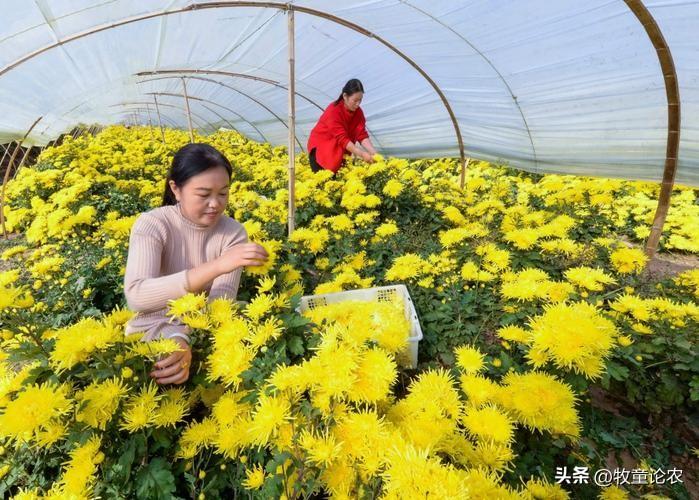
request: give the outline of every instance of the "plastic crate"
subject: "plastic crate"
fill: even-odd
[[[303,296],[300,301],[299,312],[303,312],[333,303],[351,300],[374,302],[389,302],[398,297],[403,299],[405,316],[409,323],[410,327],[408,343],[405,353],[398,356],[399,364],[412,368],[417,368],[418,350],[418,345],[423,336],[419,320],[413,302],[405,285],[399,284],[395,285],[353,290],[326,294]]]

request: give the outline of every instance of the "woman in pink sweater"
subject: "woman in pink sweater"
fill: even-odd
[[[235,301],[243,267],[260,265],[269,257],[262,246],[248,242],[246,231],[241,224],[223,213],[227,205],[232,169],[228,160],[217,149],[205,144],[187,144],[175,154],[166,182],[163,205],[140,215],[132,227],[124,283],[124,290],[128,307],[138,313],[127,323],[126,334],[143,332],[145,341],[161,338],[172,338],[182,346],[181,350],[157,362],[150,375],[160,384],[183,384],[188,378],[192,354],[189,345],[189,327],[166,315],[168,302],[189,293],[207,292],[210,301],[221,296]]]

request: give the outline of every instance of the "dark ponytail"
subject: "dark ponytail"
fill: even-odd
[[[343,99],[343,95],[346,94],[349,96],[357,92],[361,92],[364,93],[364,89],[362,84],[359,79],[354,78],[349,80],[345,85],[342,90],[338,98],[336,99],[335,104],[339,104]]]
[[[176,198],[170,187],[169,181],[173,180],[178,187],[182,187],[190,178],[212,168],[219,167],[225,168],[230,179],[232,175],[232,168],[230,163],[226,157],[213,147],[207,144],[199,143],[192,143],[184,146],[175,153],[165,184],[162,206],[177,204]]]

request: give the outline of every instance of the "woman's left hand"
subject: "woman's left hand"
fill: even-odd
[[[187,381],[189,377],[189,370],[191,365],[192,355],[191,349],[185,340],[180,338],[173,338],[181,346],[181,350],[175,352],[154,364],[154,370],[149,374],[159,384],[181,384]]]

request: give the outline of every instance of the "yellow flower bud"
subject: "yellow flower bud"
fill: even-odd
[[[627,347],[633,343],[633,339],[631,337],[627,336],[620,336],[618,339],[619,344],[623,347]]]

